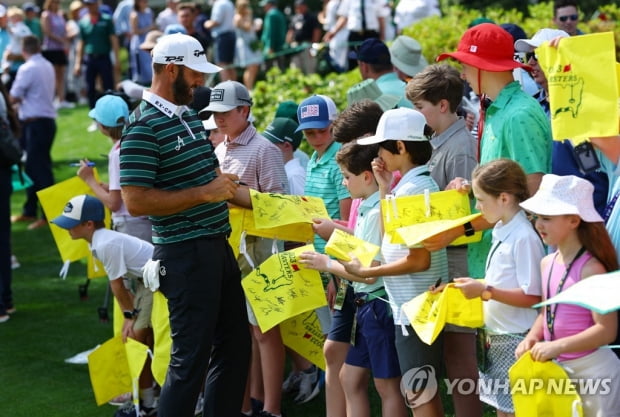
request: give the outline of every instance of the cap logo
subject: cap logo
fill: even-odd
[[[183,62],[184,60],[184,56],[165,56],[165,62]]]
[[[470,52],[475,53],[477,52],[477,46],[475,45],[471,45],[470,48]]]
[[[68,202],[65,206],[63,210],[64,213],[70,213],[72,212],[74,207],[73,206],[71,202]]]
[[[224,89],[212,89],[210,98],[210,102],[219,101],[224,101]]]
[[[194,50],[193,56],[194,55],[196,57],[200,57],[201,55],[205,55],[205,51],[203,50]]]
[[[319,105],[317,104],[312,104],[304,106],[301,109],[301,118],[314,117],[319,117],[320,112],[319,109]]]

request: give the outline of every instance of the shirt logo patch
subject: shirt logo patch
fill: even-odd
[[[475,53],[477,52],[477,46],[475,45],[471,45],[470,48],[470,52]]]
[[[319,117],[319,105],[315,104],[311,104],[309,105],[303,106],[301,110],[301,118],[314,117]]]

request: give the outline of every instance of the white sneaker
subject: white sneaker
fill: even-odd
[[[299,404],[303,404],[315,398],[319,394],[320,390],[320,376],[319,369],[313,364],[312,367],[300,373],[301,377],[299,388],[299,394],[295,397],[294,401]]]
[[[93,121],[87,128],[87,131],[90,133],[92,133],[98,130],[97,123]]]
[[[63,102],[58,103],[58,109],[71,109],[75,108],[75,103],[65,101],[61,101]]]
[[[13,270],[19,268],[20,268],[21,265],[18,260],[16,256],[15,255],[11,255],[11,267]]]
[[[115,406],[122,406],[127,403],[132,401],[132,394],[131,392],[127,392],[116,397],[109,401],[108,404]]]

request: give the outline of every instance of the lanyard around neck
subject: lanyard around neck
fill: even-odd
[[[586,249],[582,246],[567,267],[564,274],[558,283],[557,289],[554,295],[559,294],[562,290],[570,272],[575,262],[585,253]],[[557,304],[553,305],[549,305],[545,306],[546,324],[552,339],[554,334],[554,326],[555,318],[558,306]],[[547,292],[546,294],[547,298],[551,298],[551,279],[556,258],[558,253],[557,252],[553,259],[547,278]]]

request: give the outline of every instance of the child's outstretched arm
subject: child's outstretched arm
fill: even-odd
[[[348,273],[361,277],[368,278],[383,276],[395,276],[408,274],[427,270],[430,266],[430,254],[426,249],[420,248],[411,248],[407,256],[390,263],[367,267],[362,266],[356,258],[349,262],[341,262]]]
[[[492,287],[494,288],[489,289],[491,293],[489,299],[513,306],[518,307],[528,308],[541,301],[541,297],[538,295],[534,295],[526,294],[522,288],[515,288],[505,289]],[[483,281],[467,277],[454,278],[455,287],[460,289],[468,299],[481,297],[483,292],[487,287]]]
[[[122,199],[120,190],[114,190],[110,191],[107,186],[107,184],[100,183],[95,179],[93,169],[88,163],[89,161],[85,159],[80,161],[80,167],[77,172],[77,174],[93,191],[98,199],[100,199],[105,206],[113,212],[121,209]]]
[[[304,252],[300,255],[301,263],[307,266],[308,268],[317,270],[323,272],[328,272],[351,281],[360,282],[370,284],[376,282],[378,275],[371,278],[365,278],[349,273],[339,261],[333,261],[328,255],[308,251],[310,252]],[[380,265],[378,261],[373,261],[371,268],[376,265]],[[359,262],[358,258],[353,258],[353,261]]]

